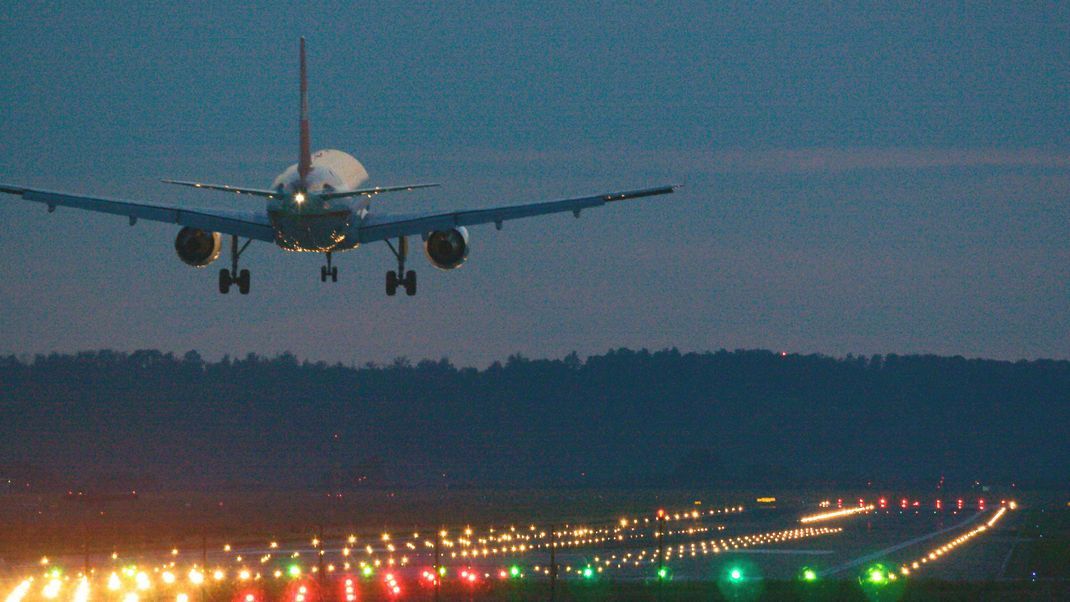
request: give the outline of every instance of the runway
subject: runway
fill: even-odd
[[[551,583],[649,584],[664,581],[740,585],[767,582],[838,580],[881,583],[945,576],[949,568],[974,555],[1015,515],[1014,503],[937,510],[910,505],[889,508],[884,500],[861,500],[849,506],[840,497],[807,504],[764,505],[751,500],[713,507],[697,502],[690,506],[551,524],[532,521],[345,533],[327,529],[302,538],[265,537],[259,540],[203,542],[200,548],[170,546],[49,556],[45,554],[34,562],[7,566],[0,586],[6,602],[104,599],[129,602],[145,599],[189,602],[191,596],[252,602],[311,602],[314,598],[356,600],[382,595],[404,599],[447,586],[494,587],[494,583]],[[989,580],[998,577],[1006,562],[1005,541],[987,562],[971,561],[969,574],[955,573],[964,580]]]

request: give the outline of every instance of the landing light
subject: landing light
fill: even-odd
[[[304,193],[300,192],[299,192],[295,194],[294,199],[295,203],[300,204],[304,202],[306,198]]]

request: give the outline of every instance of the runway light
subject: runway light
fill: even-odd
[[[287,570],[288,575],[293,578],[300,577],[301,573],[301,567],[295,564],[289,566]]]
[[[514,565],[510,567],[509,572],[510,576],[514,578],[518,577],[521,575],[520,568],[516,565]]]
[[[191,583],[195,585],[201,585],[204,581],[204,576],[201,572],[196,569],[193,569],[189,572],[188,577]],[[118,579],[116,576],[116,583],[118,583]],[[113,589],[118,589],[118,584],[117,587]]]
[[[737,567],[735,567],[730,570],[729,574],[729,578],[731,582],[737,583],[743,580],[743,573],[741,569]]]
[[[818,576],[815,570],[809,568],[805,568],[802,572],[802,577],[803,581],[809,582],[813,582],[817,580]]]
[[[665,567],[661,567],[657,572],[657,576],[659,580],[666,580],[669,576],[669,570]]]
[[[118,591],[121,587],[121,582],[119,576],[114,572],[109,576],[107,585],[108,589],[112,591]]]
[[[59,594],[62,584],[60,580],[53,578],[45,586],[42,591],[43,596],[48,599],[55,599]]]
[[[176,602],[189,602],[189,598],[188,594],[184,593],[179,593],[176,597]]]
[[[89,582],[87,577],[83,576],[80,581],[75,591],[72,602],[88,602],[89,598]]]
[[[866,578],[869,583],[875,585],[882,585],[886,583],[888,579],[888,574],[884,569],[884,568],[878,565],[868,569],[866,573]]]
[[[593,578],[594,574],[594,573],[593,569],[589,566],[588,566],[583,569],[582,574],[582,575],[585,579],[589,579]]]

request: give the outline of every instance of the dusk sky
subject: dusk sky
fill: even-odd
[[[469,261],[455,272],[436,271],[418,251],[409,265],[420,275],[417,297],[386,297],[383,276],[396,262],[382,242],[336,256],[338,284],[319,282],[322,256],[290,253],[256,242],[241,259],[253,276],[250,296],[217,293],[217,263],[202,271],[185,266],[173,252],[178,227],[60,208],[54,214],[12,195],[0,195],[0,354],[103,349],[200,350],[207,357],[291,351],[303,358],[351,363],[448,356],[457,364],[481,366],[515,352],[531,356],[585,355],[620,346],[692,350],[754,348],[833,354],[932,353],[1000,358],[1070,358],[1070,3],[923,3],[916,6],[668,3],[648,5],[548,3],[303,4],[293,7],[149,6],[143,3],[7,2],[0,6],[0,182],[191,207],[247,207],[261,200],[162,185],[165,176],[263,188],[297,158],[297,38],[308,38],[313,148],[336,148],[355,155],[371,174],[369,185],[435,181],[443,188],[377,197],[377,207],[397,212],[484,207],[672,183],[685,185],[678,193],[586,211],[578,221],[568,214],[473,228]]]

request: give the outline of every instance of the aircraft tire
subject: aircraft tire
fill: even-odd
[[[409,270],[406,275],[404,284],[407,296],[415,296],[417,288],[416,272]]]
[[[240,294],[245,295],[249,294],[251,277],[248,269],[244,269],[240,271],[237,281]]]
[[[225,269],[221,269],[219,272],[219,279],[218,281],[219,291],[221,294],[225,294],[229,293],[231,282],[229,271]]]
[[[389,296],[395,296],[398,285],[398,281],[397,274],[393,271],[388,271],[386,275],[386,294]]]

